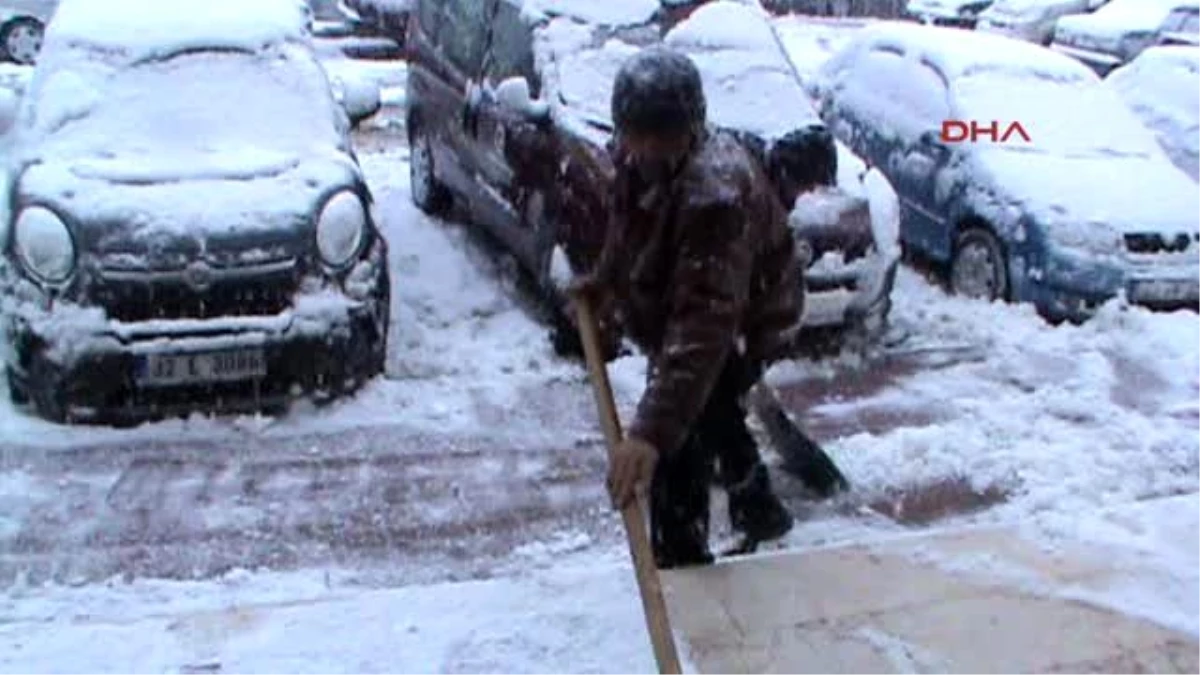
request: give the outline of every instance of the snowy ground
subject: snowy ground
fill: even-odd
[[[407,148],[380,123],[363,130],[363,160],[391,246],[394,321],[387,375],[353,398],[322,409],[300,405],[283,418],[188,419],[126,430],[58,427],[33,419],[0,395],[0,618],[0,671],[214,672],[218,671],[653,671],[617,521],[602,497],[603,454],[582,369],[556,358],[506,263],[459,226],[426,218],[407,199]],[[918,340],[971,347],[952,358],[780,365],[770,375],[857,487],[843,504],[814,506],[785,475],[778,482],[790,505],[805,518],[786,544],[795,547],[891,536],[930,522],[942,528],[1037,517],[1029,533],[1041,541],[1089,540],[1129,563],[1128,587],[1088,591],[1092,600],[1134,609],[1196,634],[1197,481],[1200,470],[1200,321],[1194,313],[1157,314],[1113,305],[1086,326],[1050,328],[1025,307],[993,306],[949,297],[914,271],[901,272],[893,317]],[[644,361],[630,357],[613,366],[614,385],[626,414],[640,390]],[[1146,517],[1107,518],[1101,509],[1169,495],[1184,496],[1146,507]]]

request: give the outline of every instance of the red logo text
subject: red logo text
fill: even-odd
[[[1005,143],[1022,141],[1026,143],[1031,142],[1031,138],[1019,121],[1003,122],[994,120],[986,123],[974,120],[944,120],[942,124],[940,138],[943,143],[960,143],[965,142],[976,143],[982,137],[993,143]]]

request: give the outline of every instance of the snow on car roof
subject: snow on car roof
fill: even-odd
[[[1056,31],[1060,30],[1066,33],[1082,33],[1112,37],[1138,32],[1156,32],[1173,9],[1180,7],[1200,7],[1200,0],[1112,0],[1092,13],[1065,16],[1058,20]]]
[[[60,50],[81,48],[129,61],[162,56],[197,48],[258,49],[264,45],[291,39],[303,39],[307,32],[306,8],[302,0],[206,0],[202,2],[180,2],[164,0],[63,0],[46,32],[43,52],[51,55]]]
[[[821,122],[770,25],[770,18],[760,7],[730,0],[717,0],[701,7],[664,37],[664,43],[689,55],[696,64],[703,78],[710,120],[719,125],[753,132],[767,139],[776,138],[796,129]]]
[[[621,26],[637,25],[648,22],[660,8],[659,0],[524,0],[523,9],[529,12],[546,16],[565,16],[594,25]]]
[[[687,54],[696,64],[703,78],[710,122],[723,126],[748,131],[770,139],[812,124],[821,122],[771,29],[768,16],[760,7],[731,0],[718,0],[702,7],[664,36],[663,43]],[[610,98],[613,79],[623,62],[640,48],[612,38],[600,46],[592,45],[590,29],[562,17],[551,22],[539,32],[541,59],[554,62],[547,88],[567,106],[567,116],[602,127],[611,126]]]
[[[983,71],[1025,72],[1046,78],[1068,80],[1095,80],[1095,74],[1075,59],[1035,44],[994,34],[917,24],[909,22],[884,21],[867,25],[852,43],[852,49],[890,49],[902,51],[912,58],[924,60],[938,70],[948,80]]]

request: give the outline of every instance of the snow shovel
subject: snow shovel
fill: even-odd
[[[773,388],[765,382],[760,381],[751,390],[746,399],[750,408],[763,423],[771,441],[784,460],[783,469],[800,480],[823,499],[849,489],[849,482],[824,450],[803,431],[800,427],[787,413]]]
[[[682,672],[652,551],[646,525],[644,499],[640,496],[621,512],[653,649],[660,673],[678,674]],[[622,439],[623,435],[600,343],[599,333],[590,302],[582,296],[575,296],[574,301],[582,344],[590,375],[591,382],[610,457],[612,452]]]

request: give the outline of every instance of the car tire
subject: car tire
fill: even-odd
[[[31,17],[19,17],[5,24],[0,30],[0,56],[7,60],[20,65],[34,65],[43,40],[45,25],[40,21]]]
[[[419,126],[414,124],[410,132],[410,194],[415,205],[427,214],[437,216],[443,215],[448,211],[452,201],[451,195],[447,187],[437,179],[434,168],[432,145],[428,136]]]
[[[961,231],[956,239],[949,272],[949,288],[955,295],[992,301],[1008,299],[1009,283],[1007,264],[1007,256],[1001,243],[991,231],[984,227],[970,226]]]

